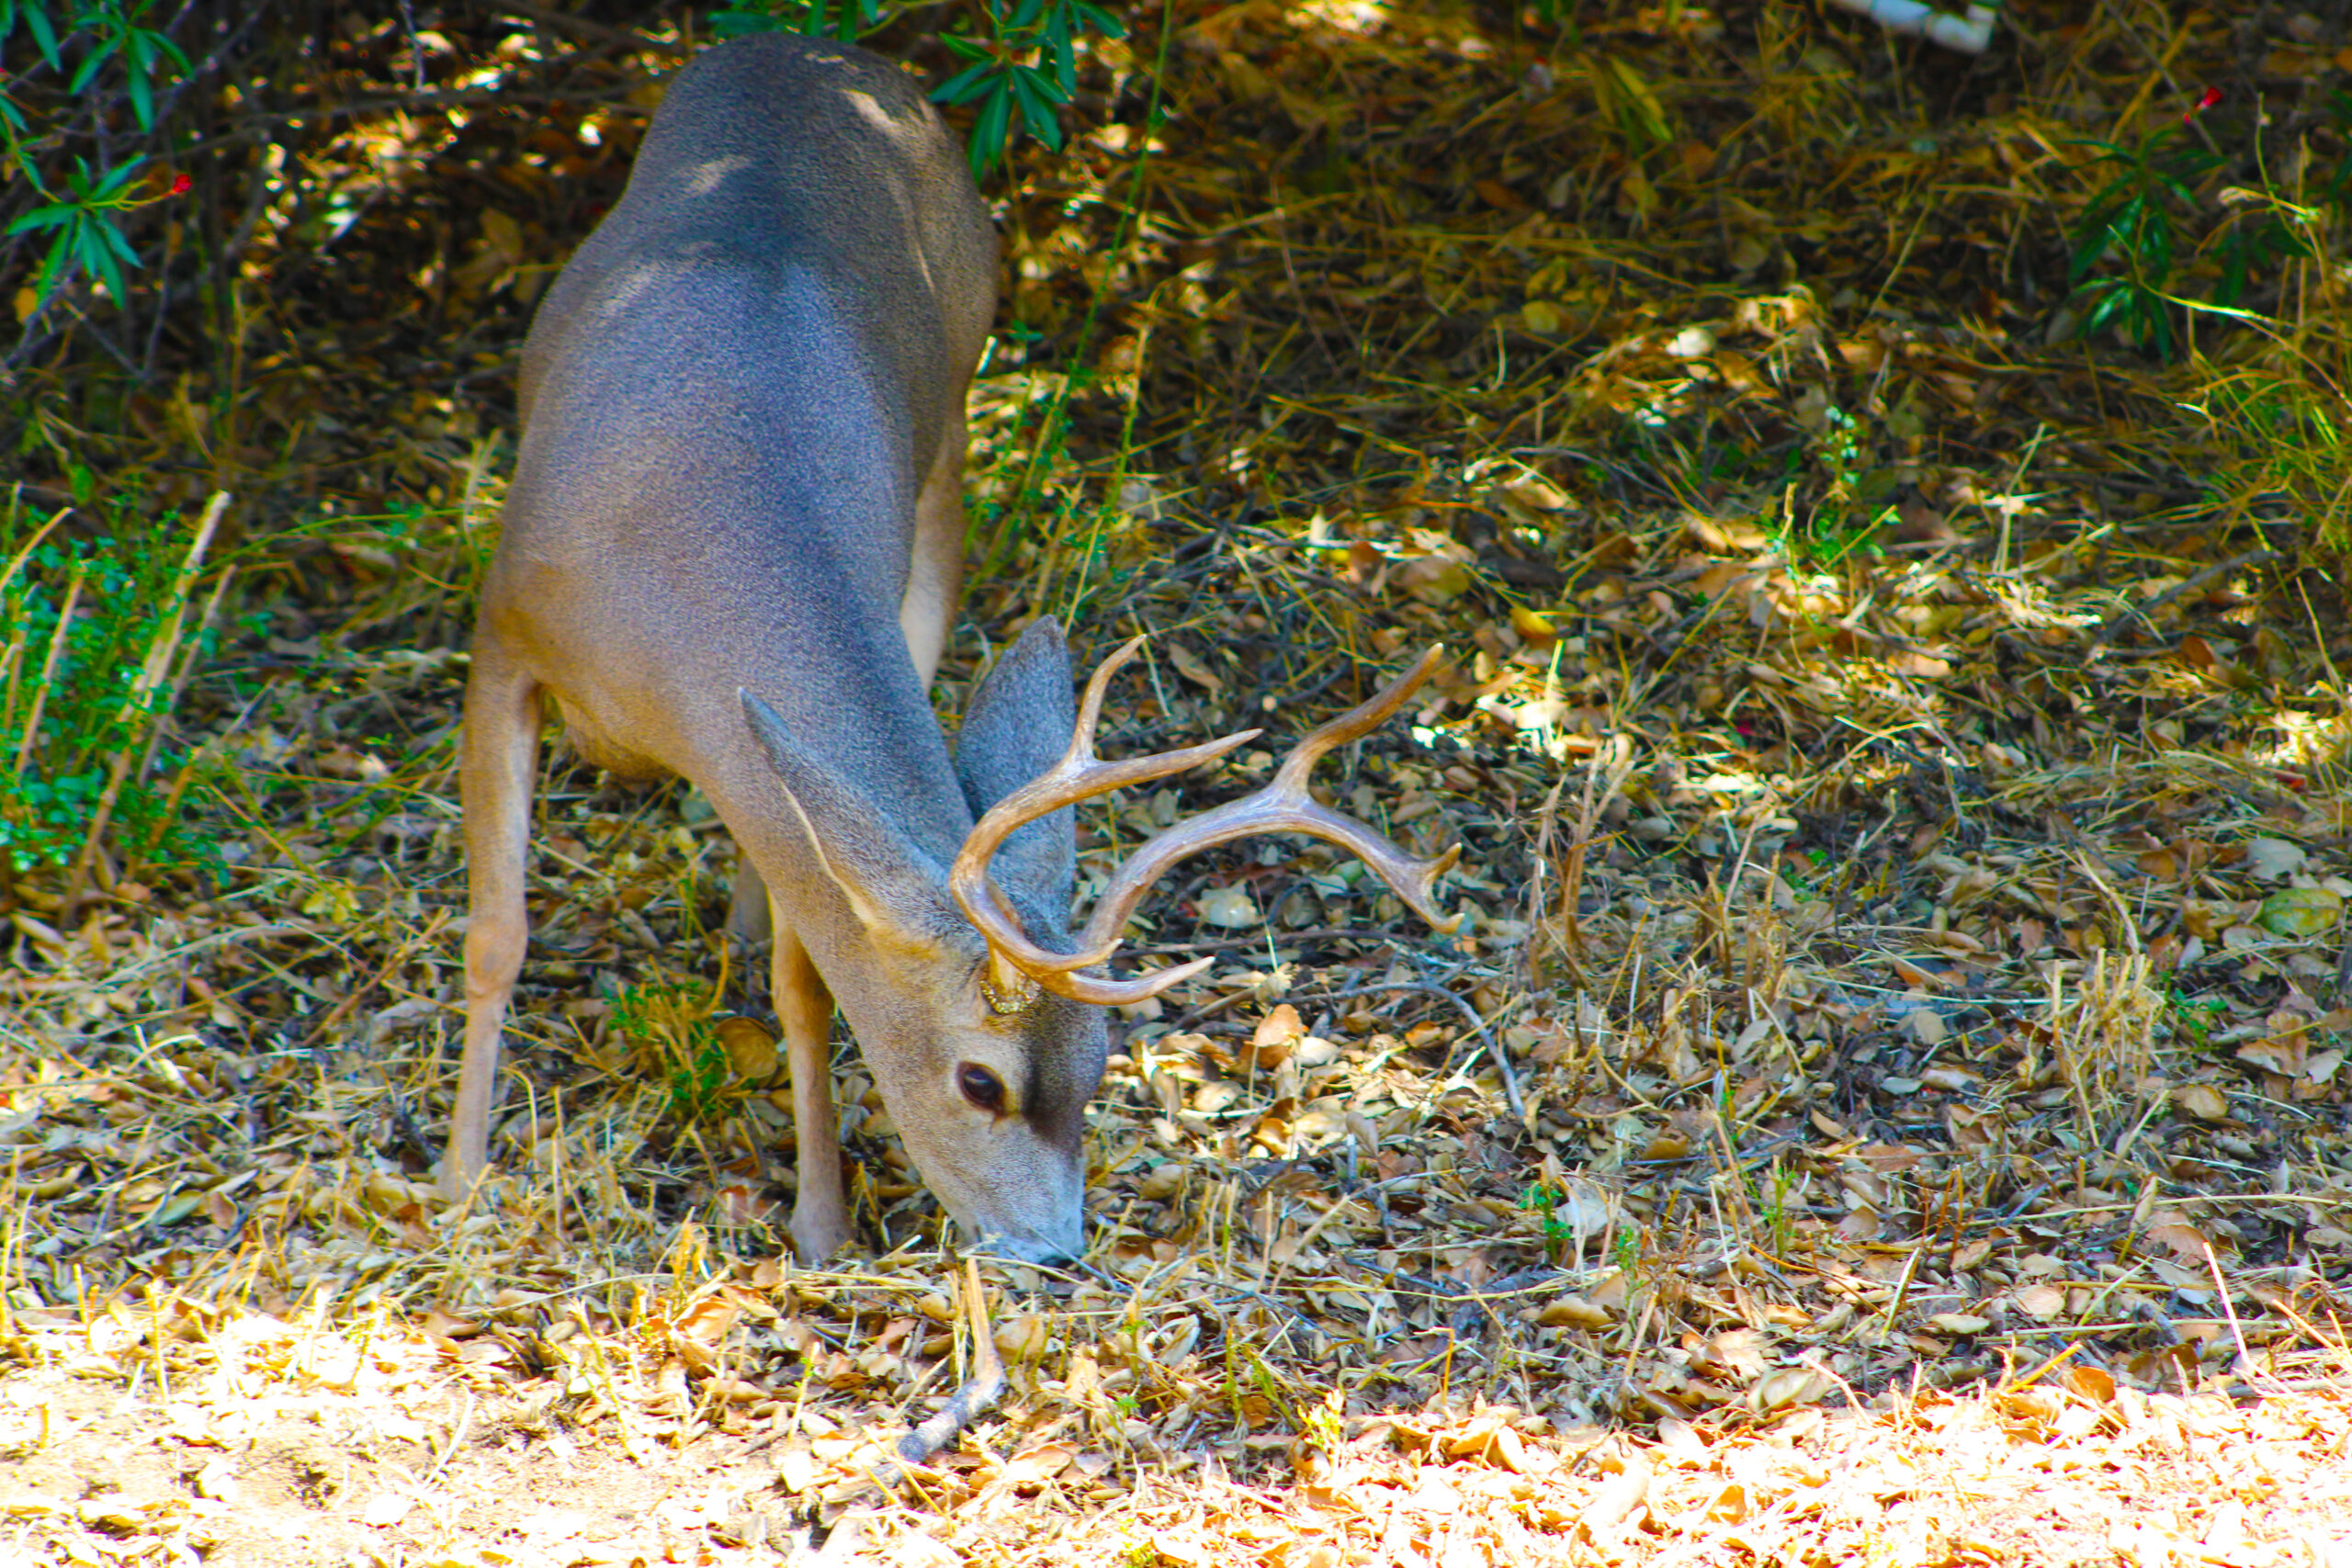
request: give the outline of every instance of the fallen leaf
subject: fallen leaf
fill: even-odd
[[[721,1019],[715,1028],[718,1040],[737,1077],[747,1082],[763,1082],[775,1077],[778,1063],[776,1034],[757,1021],[739,1014]]]
[[[2011,1298],[2024,1314],[2041,1321],[2050,1321],[2063,1314],[2066,1306],[2067,1292],[2060,1288],[2044,1284],[2028,1284],[2018,1287],[2011,1294]]]
[[[1475,583],[1475,576],[1467,567],[1459,562],[1438,556],[1424,556],[1404,561],[1394,572],[1392,581],[1413,597],[1434,607],[1442,607],[1463,596]]]
[[[1233,884],[1212,888],[1200,897],[1197,907],[1200,918],[1207,924],[1227,929],[1249,927],[1261,923],[1262,919],[1245,884]]]
[[[2228,1120],[2230,1113],[2226,1098],[2210,1085],[2200,1083],[2175,1086],[2166,1091],[2171,1102],[2189,1115],[2200,1121],[2217,1122]]]
[[[2250,874],[2260,880],[2275,881],[2300,869],[2307,858],[2306,852],[2300,846],[2277,838],[2258,837],[2245,841],[2246,865]]]
[[[1284,1001],[1271,1009],[1254,1029],[1250,1047],[1250,1064],[1259,1071],[1272,1071],[1289,1059],[1305,1035],[1305,1026],[1295,1007]]]
[[[2297,887],[2279,890],[2264,898],[2255,923],[2275,935],[2289,937],[2313,937],[2334,931],[2343,919],[2344,897],[2325,887]]]
[[[1605,1470],[1614,1463],[1617,1472],[1596,1489],[1577,1520],[1592,1538],[1613,1537],[1618,1529],[1647,1497],[1654,1474],[1646,1459],[1638,1452],[1600,1461]]]
[[[1168,657],[1179,672],[1188,680],[1214,694],[1222,691],[1223,682],[1197,656],[1181,643],[1171,642],[1165,646]]]

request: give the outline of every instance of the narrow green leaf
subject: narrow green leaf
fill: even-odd
[[[107,247],[126,264],[135,267],[142,265],[140,256],[116,221],[107,219],[93,217],[90,226],[103,236]]]
[[[37,285],[37,298],[45,304],[54,292],[69,251],[72,237],[70,230],[62,230],[49,249]]]
[[[986,92],[995,73],[995,66],[985,62],[974,65],[960,73],[934,90],[931,96],[933,101],[945,104],[963,105],[976,101]]]
[[[129,91],[135,115],[142,130],[153,130],[154,124],[154,107],[152,85],[148,73],[142,69],[135,68],[130,71],[128,81]]]
[[[1052,102],[1046,95],[1035,72],[1028,67],[1017,69],[1012,78],[1012,85],[1025,129],[1051,150],[1059,150],[1060,132],[1057,112]]]
[[[43,56],[52,70],[60,71],[63,69],[57,35],[48,13],[45,0],[32,0],[24,11],[24,18]]]
[[[1111,39],[1122,39],[1127,36],[1127,31],[1120,20],[1085,0],[1069,0],[1069,10],[1076,15],[1092,30]]]
[[[77,69],[69,85],[69,91],[79,95],[115,52],[119,41],[119,38],[107,38],[96,44]]]
[[[1058,107],[1067,106],[1069,100],[1060,91],[1054,80],[1038,68],[1030,66],[1015,67],[1016,79],[1025,82],[1031,90],[1042,96],[1046,101]]]
[[[1008,140],[1012,100],[1011,90],[1000,79],[982,105],[977,122],[969,152],[977,175],[983,175],[1004,155]]]
[[[1076,85],[1074,46],[1070,29],[1070,14],[1067,7],[1057,7],[1048,19],[1044,34],[1048,56],[1051,60],[1059,90],[1059,101],[1067,103],[1074,94]]]
[[[11,222],[6,232],[10,236],[42,229],[54,228],[69,222],[82,209],[70,204],[50,203],[25,214]]]
[[[93,199],[104,199],[112,197],[121,191],[146,159],[146,154],[140,154],[129,159],[105,175],[90,191]]]

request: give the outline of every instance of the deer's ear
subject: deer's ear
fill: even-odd
[[[872,936],[905,944],[931,944],[956,930],[961,919],[943,897],[944,872],[890,821],[876,802],[801,749],[778,714],[758,695],[743,690],[739,695],[748,726],[770,761],[792,813],[825,874],[841,893],[855,919]]]
[[[1069,743],[1077,716],[1069,657],[1060,625],[1052,617],[1039,617],[1002,653],[978,684],[967,705],[955,756],[956,769],[975,818],[1057,763]],[[1048,919],[1057,933],[1066,926],[1074,886],[1075,815],[1065,807],[1014,830],[993,857],[989,870],[1000,886],[1030,915]]]

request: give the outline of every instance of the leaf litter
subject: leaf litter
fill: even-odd
[[[2049,226],[2090,200],[2075,140],[2221,81],[2299,127],[2311,166],[2346,150],[2278,51],[2326,62],[2342,18],[2221,23],[2141,8],[2008,8],[2009,53],[1969,68],[1793,6],[1586,17],[1574,42],[1472,14],[1253,4],[1172,9],[1161,130],[1140,129],[1158,19],[1091,57],[1080,141],[1001,197],[1016,323],[975,393],[975,579],[941,706],[1029,615],[1061,613],[1098,649],[1148,630],[1148,668],[1121,679],[1106,755],[1265,724],[1272,734],[1202,774],[1081,811],[1080,883],[1095,889],[1140,835],[1262,781],[1283,747],[1435,641],[1450,657],[1409,714],[1326,763],[1329,795],[1423,854],[1463,843],[1442,939],[1322,845],[1249,841],[1180,872],[1130,930],[1136,958],[1216,957],[1211,972],[1129,1014],[1095,1111],[1088,1268],[980,1267],[985,1319],[852,1049],[837,1074],[863,1253],[812,1270],[782,1258],[791,1126],[758,978],[717,939],[732,852],[705,802],[559,771],[545,799],[500,1180],[456,1209],[432,1193],[462,998],[454,752],[463,589],[495,502],[506,390],[449,365],[512,360],[536,285],[588,220],[550,175],[541,102],[594,103],[601,138],[557,150],[565,176],[610,192],[668,51],[451,7],[452,62],[503,60],[534,106],[320,132],[316,179],[357,178],[404,136],[498,170],[496,208],[440,164],[372,209],[366,287],[289,286],[266,328],[277,348],[221,485],[247,498],[314,494],[331,468],[348,520],[277,556],[266,625],[189,685],[183,721],[235,767],[205,809],[222,854],[215,877],[104,863],[96,892],[20,874],[1,976],[0,1531],[33,1561],[1353,1562],[2342,1562],[2352,1526],[2343,1292],[2351,1251],[2343,613],[2308,496],[2247,467],[2187,402],[2197,366],[2342,363],[2341,281],[2314,267],[2270,298],[2271,336],[2210,321],[2189,367],[2050,331],[2066,259]],[[454,349],[399,323],[432,224],[460,221],[467,259],[433,287],[474,314]],[[925,1464],[897,1445],[994,1359],[1004,1393]],[[393,542],[370,512],[437,505],[443,531]],[[254,265],[298,269],[299,230],[266,224]],[[410,65],[345,39],[354,80]]]

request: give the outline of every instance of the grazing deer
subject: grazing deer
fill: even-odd
[[[524,353],[520,457],[480,611],[467,696],[461,791],[470,885],[465,1047],[443,1183],[462,1193],[483,1171],[503,1023],[526,942],[525,877],[543,702],[552,697],[582,756],[625,778],[684,774],[713,802],[741,852],[736,909],[768,910],[774,1000],[786,1040],[797,1134],[798,1192],[789,1230],[803,1258],[820,1259],[848,1238],[828,1041],[838,1002],[921,1174],[951,1213],[987,1245],[1031,1261],[1073,1258],[1082,1249],[1082,1118],[1107,1060],[1105,1004],[1138,1001],[1205,967],[1205,959],[1123,982],[1091,976],[1150,882],[1183,854],[1247,833],[1289,829],[1329,838],[1360,854],[1423,917],[1444,926],[1430,889],[1458,852],[1423,862],[1308,797],[1304,776],[1316,757],[1393,714],[1432,660],[1297,748],[1267,788],[1155,838],[1120,872],[1076,942],[1067,933],[1074,873],[1074,801],[1217,758],[1258,732],[1125,762],[1097,762],[1090,739],[1118,651],[1095,674],[1076,714],[1060,627],[1040,619],[1004,652],[973,694],[953,757],[927,698],[960,586],[965,397],[994,314],[997,243],[957,147],[914,83],[897,67],[849,45],[762,35],[707,51],[676,78],[646,135],[625,196],[574,256],[541,306]]]

